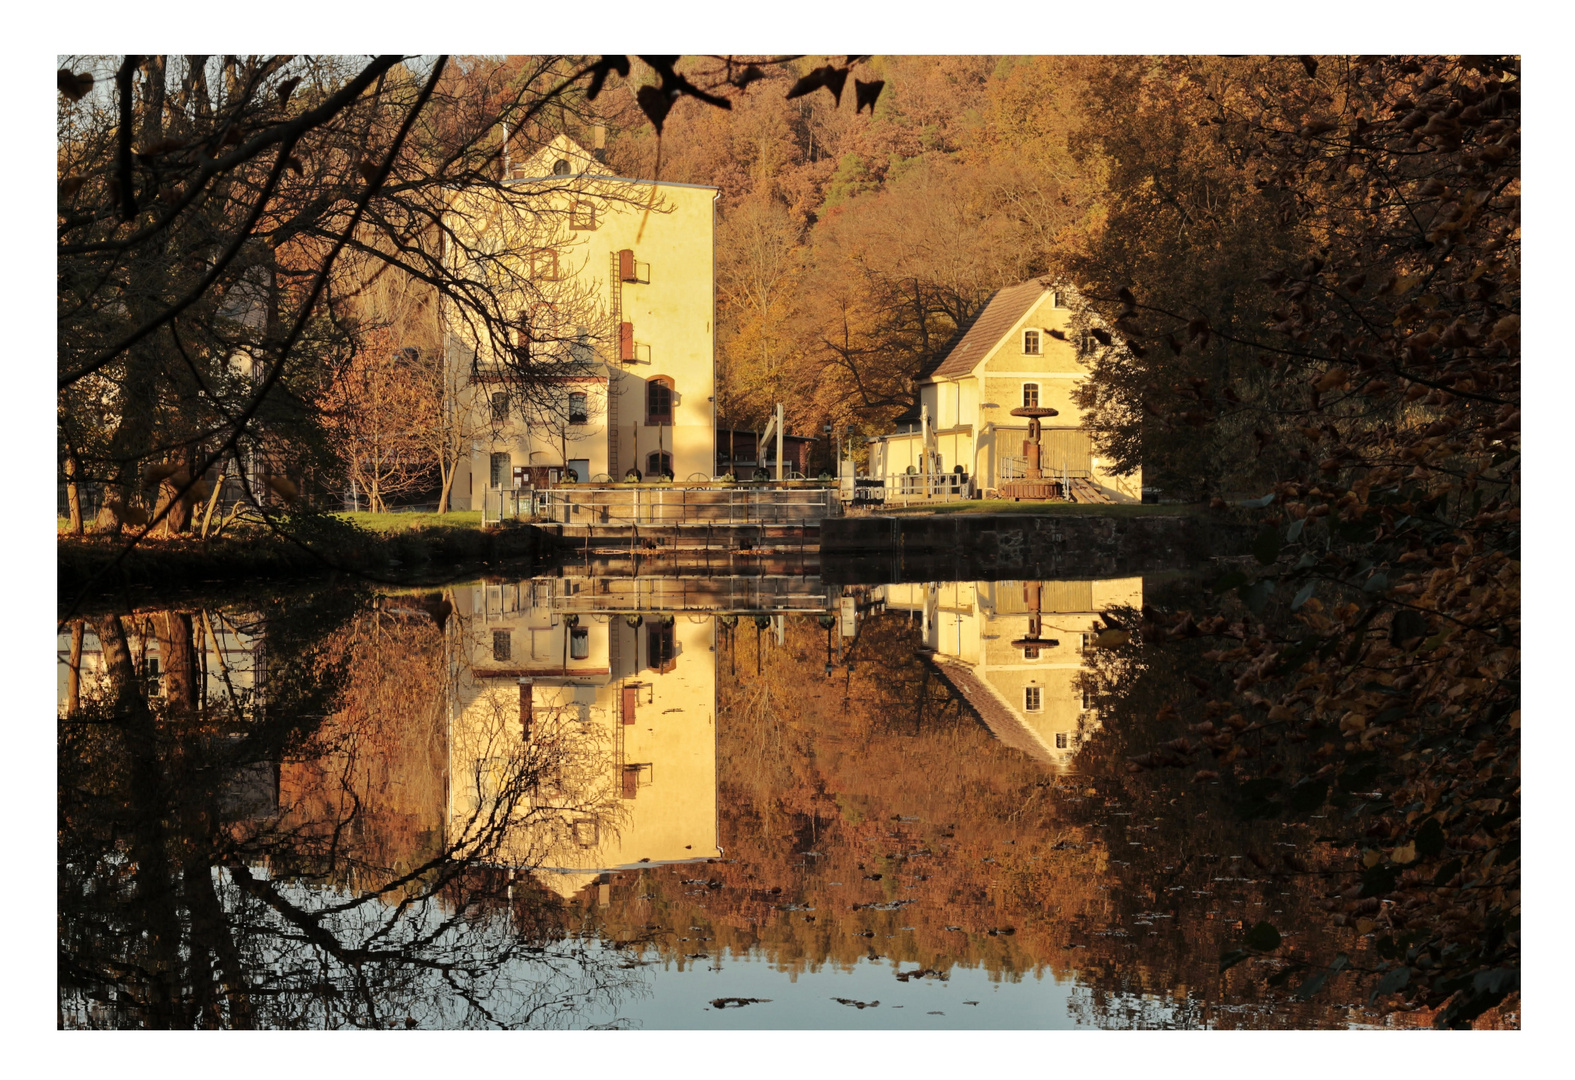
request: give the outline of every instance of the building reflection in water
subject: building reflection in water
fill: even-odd
[[[1081,743],[1098,727],[1099,719],[1085,678],[1086,656],[1099,627],[1098,614],[1123,606],[1141,608],[1144,599],[1141,577],[1098,580],[971,582],[884,585],[874,592],[887,611],[908,611],[921,621],[923,638],[937,669],[1002,742],[1058,769],[1068,769]]]
[[[545,886],[567,898],[596,882],[606,903],[608,874],[619,870],[720,857],[717,787],[717,619],[744,615],[780,623],[787,615],[819,616],[840,647],[857,636],[862,619],[877,611],[912,613],[934,667],[1001,742],[1060,772],[1069,768],[1079,745],[1099,725],[1083,675],[1100,611],[1142,604],[1142,580],[968,582],[839,588],[807,578],[612,578],[570,577],[478,584],[453,589],[455,670],[451,683],[448,818],[452,835],[485,817],[511,775],[534,773],[531,789],[510,806],[518,822],[499,851],[500,860],[532,871]]]
[[[831,595],[825,585],[800,577],[704,578],[563,578],[464,586],[452,592],[459,642],[450,724],[450,828],[462,828],[481,814],[512,762],[533,756],[545,767],[519,807],[528,823],[512,831],[501,855],[513,865],[527,866],[552,890],[567,898],[616,868],[718,858],[716,722],[716,616],[735,612],[824,611]]]

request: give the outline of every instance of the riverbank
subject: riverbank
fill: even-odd
[[[932,580],[939,573],[957,580],[1007,580],[1030,576],[1058,575],[1092,577],[1139,573],[1185,565],[1207,564],[1213,558],[1241,555],[1249,550],[1253,527],[1224,517],[1198,513],[1130,513],[1138,507],[1123,507],[1119,513],[1101,512],[1090,512],[906,514],[831,518],[821,523],[822,572],[828,581],[881,580],[892,582]]]
[[[483,529],[469,524],[416,527],[374,532],[339,520],[332,524],[320,517],[292,535],[263,531],[205,541],[184,538],[148,539],[126,552],[126,538],[103,536],[57,536],[57,592],[64,599],[83,591],[107,591],[127,587],[173,589],[350,572],[375,579],[397,575],[403,582],[508,562],[526,562],[544,559],[559,550],[560,542],[544,531],[523,523]]]

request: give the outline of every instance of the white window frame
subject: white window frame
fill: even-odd
[[[1041,330],[1033,328],[1025,328],[1022,333],[1022,354],[1035,356],[1042,355],[1042,345],[1043,335]],[[1030,348],[1030,335],[1032,344]]]
[[[1042,689],[1037,686],[1027,686],[1024,692],[1024,707],[1026,712],[1038,712],[1042,711],[1043,702],[1042,697]]]
[[[1022,382],[1023,407],[1038,407],[1040,403],[1041,384],[1037,382]],[[1031,405],[1028,400],[1028,393],[1030,388],[1032,388],[1033,394],[1033,401]]]

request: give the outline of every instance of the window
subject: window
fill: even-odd
[[[642,769],[638,764],[624,766],[622,772],[621,797],[625,799],[632,799],[636,798]]]
[[[509,475],[511,460],[510,453],[493,453],[491,457],[490,486],[494,488],[500,488],[504,486],[505,480]]]
[[[599,841],[599,832],[597,820],[591,819],[579,819],[572,822],[572,835],[575,843],[582,848],[595,847]]]
[[[490,396],[491,419],[493,423],[501,423],[507,421],[509,413],[509,394],[505,392],[495,392]]]
[[[1080,635],[1081,643],[1080,641],[1082,651],[1087,652],[1092,649],[1093,637],[1093,633],[1085,632]]]
[[[1052,292],[1052,306],[1057,309],[1065,310],[1068,306],[1066,293],[1060,290],[1056,290]]]
[[[1034,712],[1040,711],[1041,707],[1041,688],[1036,686],[1030,686],[1025,689],[1025,711]]]
[[[531,255],[531,275],[533,279],[551,281],[560,280],[563,276],[563,269],[560,263],[559,254],[556,250],[548,248],[535,250]]]
[[[580,627],[575,627],[570,629],[569,651],[571,660],[583,660],[588,658],[589,650],[589,633],[588,628]]]
[[[647,380],[647,425],[671,425],[673,421],[673,380],[664,376],[656,376]]]
[[[1085,710],[1089,710],[1093,708],[1095,695],[1091,687],[1085,686],[1081,690],[1081,708]]]
[[[597,228],[597,214],[594,204],[584,201],[576,201],[570,208],[569,226],[570,230],[593,230]]]
[[[1055,745],[1056,749],[1070,749],[1071,733],[1067,732],[1057,732],[1055,735]]]
[[[650,478],[673,475],[673,462],[671,453],[659,451],[648,454],[646,476]]]
[[[506,661],[511,659],[511,630],[493,630],[493,661]]]
[[[588,398],[585,392],[574,391],[568,395],[568,423],[573,424],[583,424],[588,422]]]
[[[617,252],[619,281],[629,283],[639,283],[638,270],[632,249],[623,249]]]
[[[1039,355],[1041,351],[1040,331],[1036,329],[1028,329],[1023,331],[1023,345],[1022,350],[1025,355]]]
[[[619,362],[630,363],[636,361],[636,355],[633,326],[630,321],[622,321],[619,327]]]
[[[552,175],[565,176],[570,174],[571,170],[571,166],[568,160],[560,158],[555,161],[552,168]]]
[[[1037,408],[1039,405],[1039,384],[1035,383],[1024,383],[1022,389],[1023,407],[1028,408]]]
[[[1023,655],[1026,660],[1031,660],[1038,659],[1040,654],[1040,649],[1036,646],[1025,646],[1023,650]]]
[[[1078,336],[1077,349],[1079,357],[1089,355],[1093,353],[1097,345],[1097,340],[1089,330],[1082,330]]]
[[[648,667],[660,673],[672,670],[674,663],[674,624],[666,619],[658,619],[647,625],[647,651]]]

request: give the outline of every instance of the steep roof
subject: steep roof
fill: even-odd
[[[1012,709],[998,692],[980,679],[971,666],[957,660],[937,654],[930,658],[943,677],[965,700],[1000,742],[1058,770],[1065,770],[1071,755],[1054,749]]]
[[[1036,278],[996,291],[983,309],[963,331],[960,337],[936,366],[922,377],[955,377],[968,375],[979,362],[1011,329],[1051,287],[1045,279]]]

